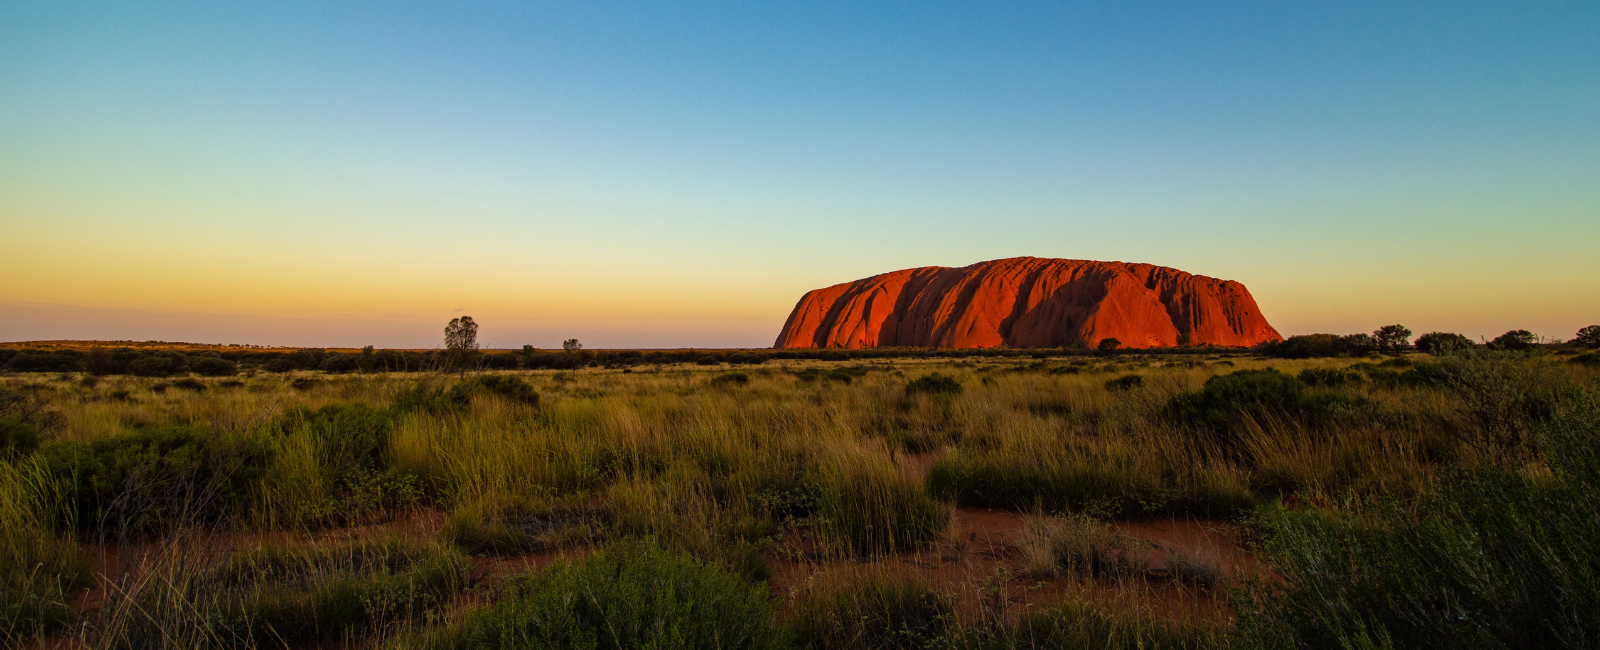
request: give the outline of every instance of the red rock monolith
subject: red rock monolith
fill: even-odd
[[[1125,349],[1176,346],[1183,335],[1193,345],[1249,346],[1282,338],[1261,314],[1253,298],[1242,284],[1148,264],[1020,257],[983,262],[960,268],[924,267],[892,272],[808,292],[796,306],[775,343],[774,348],[855,348],[897,346],[965,348],[978,347],[1097,347],[1103,339],[1116,338]]]

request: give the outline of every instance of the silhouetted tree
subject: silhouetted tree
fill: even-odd
[[[1581,328],[1578,332],[1572,342],[1579,345],[1592,348],[1600,348],[1600,325],[1591,325]]]
[[[565,340],[562,345],[564,351],[573,352],[581,350],[583,346],[578,339],[573,338]]]
[[[1511,330],[1488,342],[1491,348],[1503,350],[1524,350],[1533,347],[1537,342],[1537,336],[1527,330]]]
[[[469,315],[450,320],[445,330],[446,363],[463,374],[478,349],[476,338],[478,326]]]
[[[1463,349],[1475,347],[1476,343],[1466,336],[1455,333],[1432,332],[1421,335],[1417,338],[1414,344],[1417,350],[1426,353],[1436,355],[1450,350]]]
[[[1384,352],[1393,355],[1397,355],[1404,349],[1410,345],[1411,330],[1399,324],[1384,326],[1373,332],[1373,336],[1379,349]]]
[[[1117,349],[1121,344],[1118,339],[1108,337],[1099,341],[1097,349],[1103,351],[1112,351]]]

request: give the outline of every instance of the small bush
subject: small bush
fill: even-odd
[[[191,372],[206,376],[230,376],[238,374],[238,363],[217,357],[203,356],[189,358],[189,367]]]
[[[1107,381],[1104,385],[1106,390],[1114,392],[1127,391],[1142,386],[1143,382],[1143,376],[1130,374],[1126,375]]]
[[[1227,647],[1218,633],[1201,625],[1172,621],[1155,615],[1148,610],[1127,608],[1105,609],[1081,600],[1073,600],[1061,604],[1026,612],[1015,626],[1001,631],[996,640],[1000,647],[1019,649],[1096,648],[1107,650],[1197,650]]]
[[[817,513],[830,540],[840,550],[859,555],[873,555],[918,550],[934,539],[945,529],[949,514],[947,508],[930,497],[921,483],[905,476],[895,466],[860,460],[834,469],[821,482]]]
[[[52,475],[65,486],[80,530],[93,531],[113,526],[134,532],[154,531],[196,522],[213,521],[238,513],[250,501],[271,454],[256,441],[227,439],[193,427],[165,427],[83,441],[58,442],[43,446],[38,452]]]
[[[1538,341],[1538,336],[1527,330],[1511,330],[1490,341],[1488,345],[1491,349],[1517,351],[1531,349]]]
[[[1572,358],[1570,362],[1591,367],[1600,367],[1600,352],[1592,352],[1581,355]]]
[[[912,381],[907,384],[906,389],[907,394],[916,394],[920,393],[932,396],[953,396],[959,394],[962,390],[962,385],[958,379],[935,372]]]
[[[311,377],[295,377],[289,383],[290,387],[296,390],[310,390],[320,385],[320,381]]]
[[[695,364],[703,366],[720,365],[721,361],[714,356],[706,355],[695,360]]]
[[[452,387],[452,395],[466,395],[476,391],[482,391],[498,395],[513,402],[528,406],[538,406],[541,397],[530,384],[520,377],[508,374],[482,375]],[[457,402],[466,402],[463,398],[457,397]]]
[[[499,648],[581,648],[615,650],[641,648],[698,650],[703,648],[738,649],[778,648],[781,642],[773,626],[773,614],[764,585],[745,583],[714,564],[667,552],[646,543],[635,542],[614,547],[580,562],[564,561],[515,581],[494,605],[469,613],[460,629],[438,640],[436,647],[484,650]]]
[[[877,573],[826,579],[804,590],[794,602],[787,626],[792,636],[804,647],[826,650],[916,650],[939,647],[947,641],[952,627],[957,624],[954,599],[920,580]]]
[[[1027,574],[1037,577],[1078,576],[1110,578],[1143,573],[1147,567],[1130,553],[1133,541],[1107,525],[1080,517],[1063,518],[1041,517],[1027,521],[1026,535],[1019,549],[1021,563]]]
[[[199,392],[207,390],[206,384],[192,377],[183,377],[172,382],[172,387],[195,392]]]
[[[1311,425],[1326,425],[1335,416],[1352,410],[1362,403],[1339,393],[1325,392],[1308,392],[1306,383],[1272,368],[1261,370],[1244,370],[1209,378],[1200,391],[1178,395],[1168,402],[1165,411],[1167,417],[1177,422],[1186,423],[1212,435],[1214,441],[1232,449],[1237,441],[1235,437],[1244,418],[1283,417]]]
[[[1418,351],[1433,355],[1437,355],[1454,350],[1468,349],[1476,347],[1476,343],[1471,339],[1461,334],[1437,332],[1430,332],[1420,336],[1415,340],[1414,345]]]
[[[750,378],[748,374],[741,372],[731,372],[722,374],[712,378],[710,382],[711,386],[720,386],[727,387],[748,385]]]
[[[1335,368],[1311,368],[1300,371],[1296,378],[1308,386],[1336,388],[1351,384],[1360,382],[1360,375]]]
[[[42,433],[37,426],[25,421],[20,415],[0,417],[0,461],[10,461],[32,453],[41,444],[43,437]]]

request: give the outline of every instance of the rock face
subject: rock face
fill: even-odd
[[[983,262],[960,268],[924,267],[892,272],[808,292],[792,312],[773,347],[792,348],[907,346],[960,348],[977,347],[1097,347],[1102,339],[1116,338],[1125,349],[1173,346],[1181,343],[1244,346],[1283,339],[1264,318],[1247,289],[1241,284],[1147,264],[1021,257]]]

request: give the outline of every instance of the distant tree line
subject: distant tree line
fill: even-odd
[[[1284,358],[1305,358],[1345,356],[1356,357],[1379,353],[1394,355],[1410,350],[1433,354],[1438,354],[1453,349],[1481,347],[1498,350],[1527,350],[1542,344],[1559,345],[1559,341],[1545,341],[1530,331],[1521,329],[1509,331],[1495,338],[1481,343],[1459,333],[1428,332],[1411,341],[1411,331],[1400,324],[1382,327],[1370,334],[1339,335],[1324,333],[1292,336],[1281,341],[1257,346],[1254,351],[1269,356]],[[1588,326],[1581,329],[1566,345],[1591,348],[1600,347],[1600,326]]]

